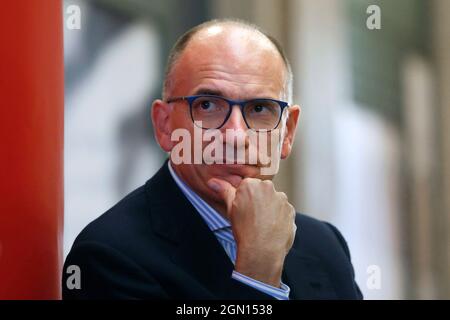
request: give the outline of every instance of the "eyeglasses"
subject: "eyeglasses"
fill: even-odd
[[[262,98],[247,100],[231,100],[220,96],[210,95],[195,95],[191,96],[175,97],[167,99],[167,103],[179,101],[187,101],[189,105],[191,118],[194,123],[201,121],[201,129],[219,129],[226,123],[230,116],[234,105],[239,105],[244,120],[248,128],[257,131],[262,130],[269,131],[277,128],[280,122],[284,109],[288,106],[287,102],[271,99]]]

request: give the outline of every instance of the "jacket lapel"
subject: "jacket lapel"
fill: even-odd
[[[147,184],[148,197],[150,202],[153,229],[159,234],[175,245],[172,256],[172,260],[195,279],[212,292],[217,292],[218,288],[226,287],[225,283],[230,281],[232,271],[234,266],[220,243],[191,203],[187,200],[173,180],[167,167],[167,160],[162,168]]]

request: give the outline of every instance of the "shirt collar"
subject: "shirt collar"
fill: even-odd
[[[168,161],[168,168],[170,173],[176,184],[189,201],[199,213],[206,223],[211,231],[215,231],[226,228],[231,227],[231,224],[219,213],[207,203],[198,195],[185,183],[182,180],[176,173],[173,169],[170,161]]]

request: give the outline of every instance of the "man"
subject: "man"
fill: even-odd
[[[64,270],[75,264],[81,271],[81,288],[70,287],[70,273],[63,272],[63,298],[223,299],[361,299],[361,294],[355,282],[348,247],[338,230],[331,225],[295,212],[284,193],[276,191],[271,181],[276,171],[262,174],[264,169],[287,157],[291,151],[301,107],[283,101],[291,100],[292,76],[289,64],[280,46],[256,27],[239,21],[215,20],[195,27],[180,38],[169,56],[162,100],[155,100],[152,106],[152,118],[156,139],[163,150],[171,154],[170,159],[146,184],[133,192],[83,230],[77,238],[65,262]],[[216,130],[215,146],[224,146],[224,155],[217,149],[209,155],[219,161],[208,161],[204,156],[208,147],[207,141],[193,139],[181,153],[174,134],[182,129],[193,138],[199,129],[203,134]],[[262,145],[251,141],[251,131],[265,134],[271,145],[269,162],[262,162]],[[238,162],[234,154],[244,150],[244,162]],[[192,161],[199,149],[202,155],[201,162]],[[257,158],[252,164],[249,160],[252,154]],[[236,134],[230,138],[228,130]]]

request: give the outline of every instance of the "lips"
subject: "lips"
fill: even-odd
[[[215,177],[226,180],[234,186],[237,187],[244,178],[257,177],[259,173],[258,167],[252,165],[236,164],[212,164],[214,165],[209,165],[211,168],[210,174]]]

